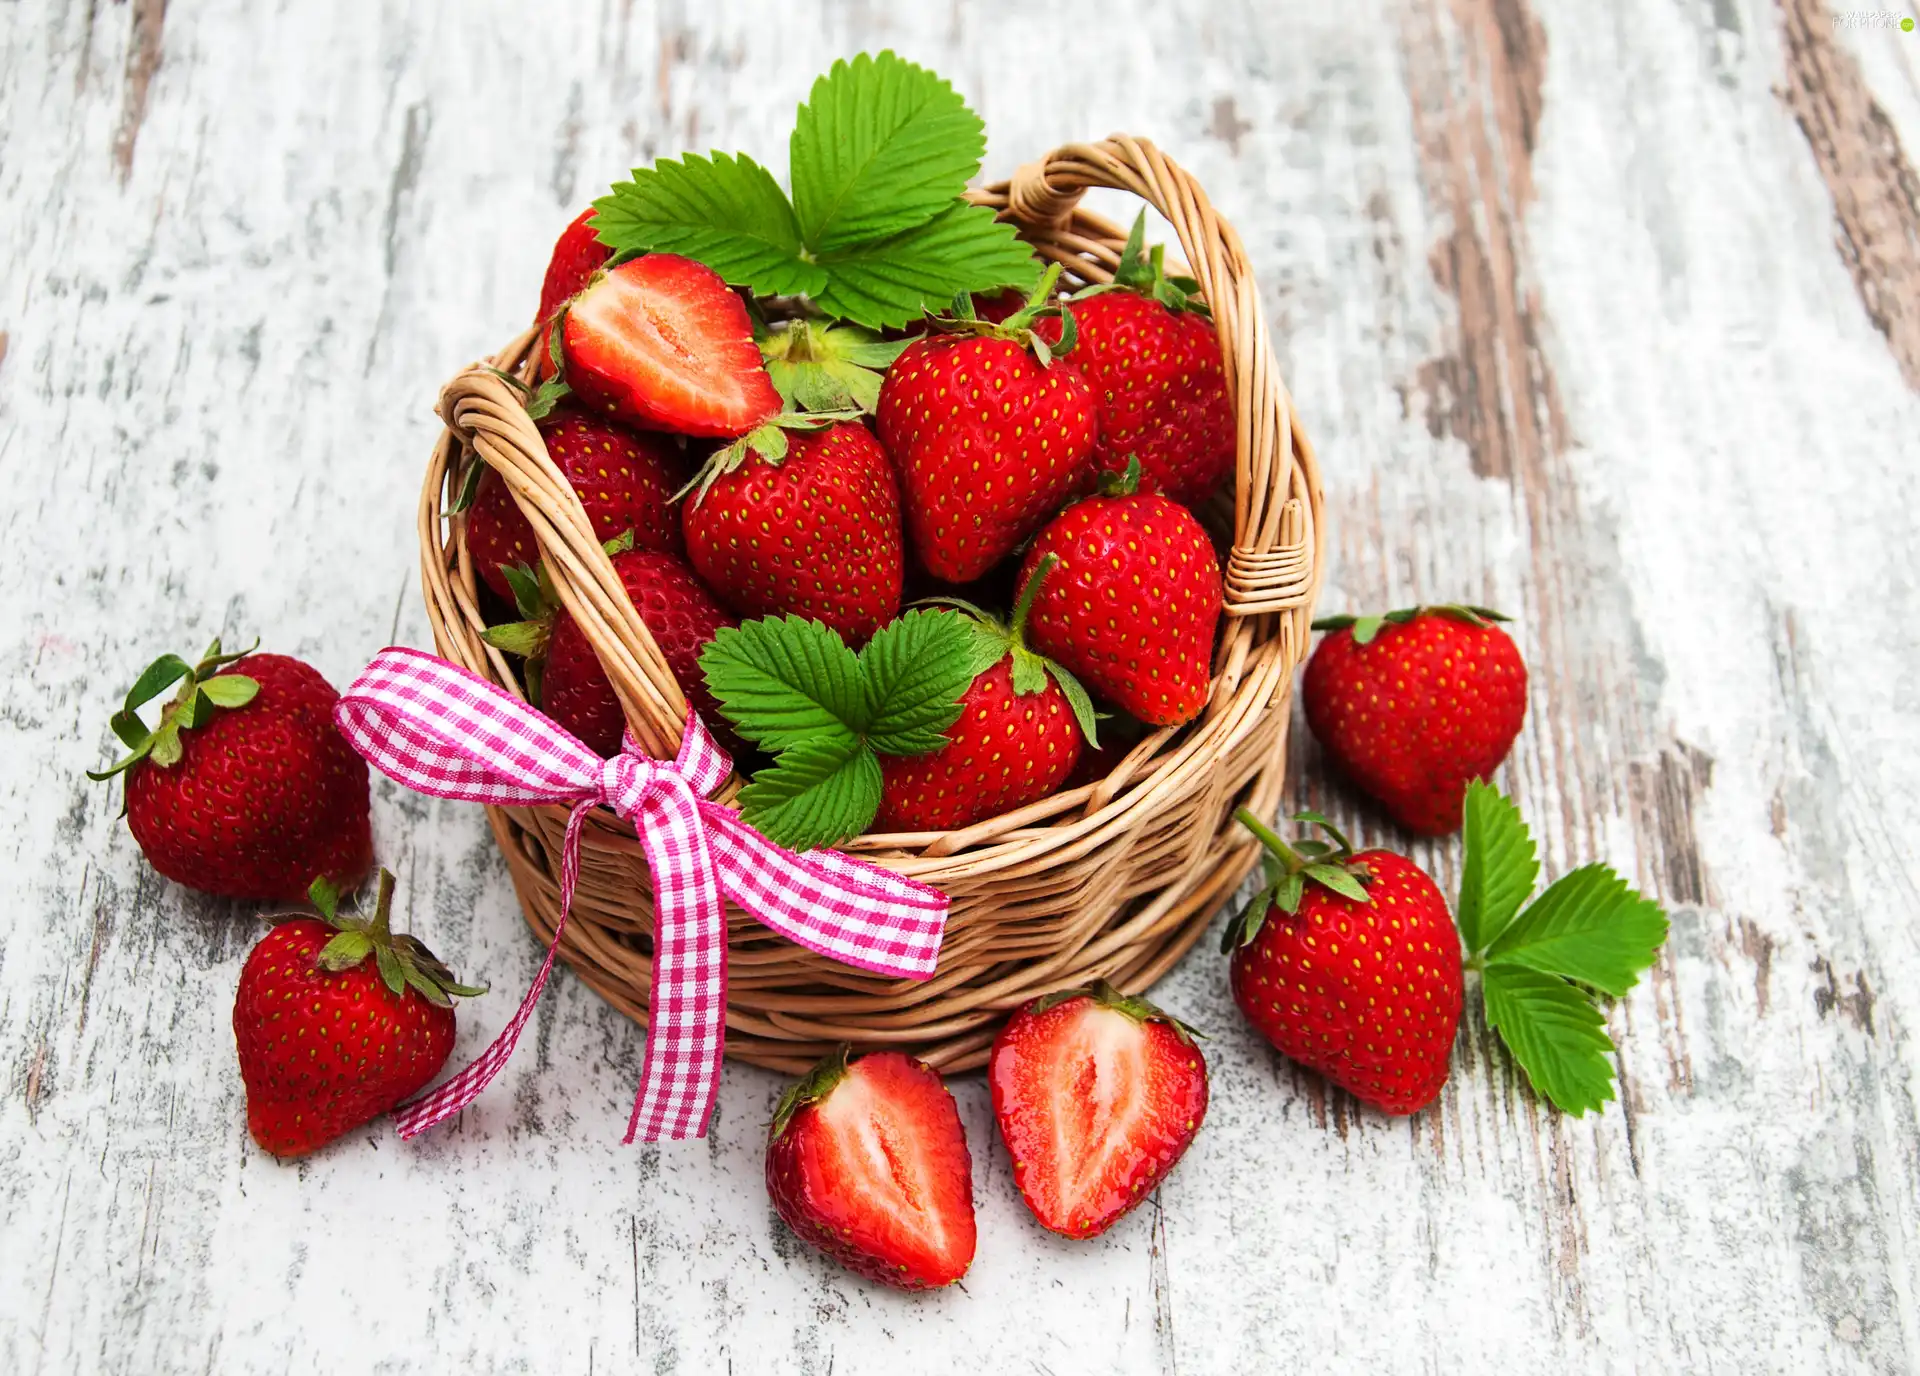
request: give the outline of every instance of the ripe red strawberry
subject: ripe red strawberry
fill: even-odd
[[[1045,299],[1058,272],[1051,271],[1026,308],[997,325],[971,317],[935,323],[939,331],[915,341],[897,358],[880,391],[877,419],[882,440],[901,474],[908,529],[921,564],[934,576],[956,584],[978,578],[1011,552],[1069,498],[1091,487],[1095,415],[1093,395],[1077,370],[1034,334],[1034,323]]]
[[[1079,338],[1072,357],[1098,399],[1097,467],[1104,472],[1123,472],[1132,458],[1142,465],[1142,490],[1163,493],[1184,504],[1199,505],[1232,473],[1236,459],[1235,414],[1225,381],[1219,342],[1206,305],[1195,298],[1199,284],[1189,278],[1167,278],[1160,245],[1143,254],[1144,211],[1134,226],[1112,284],[1087,289],[1070,300]],[[1050,341],[1058,337],[1059,323],[1049,320],[1038,327]]]
[[[1333,617],[1314,622],[1314,629],[1328,630],[1311,657],[1302,682],[1307,723],[1335,765],[1409,830],[1429,836],[1459,830],[1467,782],[1487,778],[1507,756],[1523,724],[1527,701],[1527,671],[1511,638],[1493,623],[1507,618],[1485,608],[1449,605],[1398,611],[1375,617]]]
[[[671,555],[635,551],[613,555],[612,563],[628,595],[692,706],[718,735],[721,725],[715,702],[698,667],[699,653],[722,627],[737,624],[684,563]],[[618,752],[626,722],[617,697],[587,638],[571,615],[562,609],[555,614],[542,677],[541,709],[603,757]]]
[[[1209,1091],[1206,1065],[1189,1029],[1143,998],[1127,998],[1103,981],[1088,989],[1073,989],[1036,999],[1015,1013],[993,1044],[988,1073],[995,1114],[1023,1199],[1043,1227],[1072,1238],[1098,1236],[1138,1204],[1166,1177],[1192,1142],[1206,1113]]]
[[[701,263],[673,254],[657,253],[630,260],[601,274],[568,306],[561,331],[566,383],[589,408],[641,427],[697,436],[732,437],[749,432],[781,410],[781,401],[765,370],[745,306],[719,275]]]
[[[857,647],[900,611],[903,553],[897,479],[885,452],[864,424],[843,421],[818,429],[767,427],[713,455],[682,511],[688,557],[695,570],[741,615],[752,617],[790,613],[818,620]],[[807,418],[781,417],[789,427],[807,426]]]
[[[1178,726],[1195,718],[1209,700],[1211,647],[1224,596],[1221,574],[1209,537],[1189,510],[1163,495],[1126,491],[1128,480],[1108,484],[1117,494],[1091,497],[1070,507],[1045,527],[1028,551],[1021,570],[1024,577],[1049,554],[1059,559],[1059,571],[1039,593],[1031,614],[1030,637],[1034,647],[1078,675],[1093,691],[1151,726]]]
[[[1251,1024],[1283,1053],[1388,1114],[1411,1114],[1432,1101],[1444,1083],[1462,1006],[1462,965],[1459,939],[1444,898],[1427,874],[1402,856],[1375,849],[1355,854],[1344,836],[1321,816],[1303,812],[1295,817],[1324,827],[1335,845],[1310,840],[1290,847],[1244,808],[1235,815],[1266,844],[1268,885],[1228,927],[1223,948],[1232,952],[1231,983],[1236,1002]]]
[[[962,1278],[972,1262],[976,1240],[970,1157],[956,1106],[935,1070],[899,1052],[874,1053],[848,1064],[844,1045],[825,1059],[783,1095],[770,1127],[766,1164],[767,1187],[777,1212],[797,1235],[858,1275],[903,1290],[943,1287]]]
[[[550,457],[565,475],[579,497],[597,536],[605,542],[632,530],[636,549],[680,554],[684,540],[671,498],[685,480],[687,464],[678,446],[667,437],[628,428],[571,405],[562,405],[539,424]],[[503,568],[539,563],[540,554],[531,526],[500,477],[489,468],[480,477],[474,501],[468,512],[467,545],[478,576],[503,598],[514,596]]]
[[[961,714],[945,733],[949,744],[922,756],[880,756],[883,791],[874,831],[941,831],[961,828],[1054,794],[1072,772],[1085,743],[1095,738],[1094,712],[1084,689],[1069,673],[1025,647],[1025,625],[1034,598],[1053,565],[1042,564],[1024,588],[1010,625],[957,598],[941,599],[970,614],[977,641],[976,676],[961,699]]]
[[[587,286],[594,273],[600,269],[611,255],[611,250],[599,241],[590,222],[595,212],[590,206],[578,215],[564,230],[556,243],[543,282],[537,320],[544,322],[550,320],[556,311]]]
[[[274,654],[223,654],[217,639],[196,666],[170,654],[157,660],[142,674],[111,725],[132,753],[92,779],[104,779],[125,771],[125,813],[132,833],[156,871],[179,883],[214,895],[255,900],[299,898],[317,874],[345,884],[358,883],[372,866],[368,769],[333,724],[336,693],[314,669],[296,659]],[[137,710],[178,682],[179,691],[150,731]]]
[[[324,920],[301,916],[276,925],[248,954],[236,995],[232,1020],[252,1137],[263,1148],[281,1159],[307,1154],[378,1116],[423,1088],[443,1066],[454,1041],[455,1021],[450,996],[473,997],[486,990],[459,985],[449,971],[416,937],[389,931],[393,875],[381,869],[376,909],[370,918],[337,912],[337,890],[318,880],[310,893]]]

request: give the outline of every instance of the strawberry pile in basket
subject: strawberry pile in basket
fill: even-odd
[[[798,111],[788,191],[748,156],[685,157],[636,172],[566,227],[542,283],[538,348],[514,384],[679,687],[751,775],[737,799],[747,821],[796,850],[878,830],[909,844],[1032,806],[1109,770],[1130,740],[1187,727],[1207,710],[1223,593],[1214,535],[1199,517],[1234,476],[1236,422],[1212,319],[1196,281],[1169,273],[1138,219],[1106,282],[1073,292],[990,212],[960,197],[984,149],[981,121],[933,74],[886,53],[836,64]],[[1497,612],[1453,604],[1327,620],[1302,684],[1307,722],[1331,764],[1410,833],[1466,836],[1455,912],[1426,872],[1398,853],[1356,848],[1323,816],[1295,813],[1325,834],[1287,841],[1245,808],[1236,816],[1261,848],[1263,883],[1222,932],[1229,988],[1248,1024],[1282,1053],[1388,1115],[1420,1112],[1442,1092],[1471,970],[1493,1029],[1544,1099],[1576,1115],[1612,1099],[1614,1071],[1598,997],[1622,995],[1656,956],[1666,919],[1603,864],[1572,870],[1529,903],[1540,865],[1519,811],[1487,783],[1522,731],[1529,680]],[[113,719],[130,828],[158,872],[204,891],[260,902],[309,896],[319,915],[289,914],[253,949],[239,978],[232,1023],[253,1138],[276,1157],[306,1154],[370,1121],[434,1079],[454,1044],[453,998],[477,996],[415,937],[390,930],[394,878],[382,869],[371,912],[343,911],[339,896],[373,869],[367,768],[333,726],[334,691],[308,666],[280,655],[224,654],[217,640],[196,664],[167,654],[146,669]],[[1211,1087],[1195,1031],[1137,994],[1097,981],[1011,1007],[990,1052],[990,1099],[1014,1186],[1040,1225],[1074,1239],[1100,1235],[1162,1184],[1202,1127]],[[852,1057],[842,1047],[787,1090],[770,1124],[764,1170],[775,1209],[798,1234],[861,1275],[913,1290],[958,1281],[976,1251],[972,1158],[956,1104],[935,1069],[895,1050]],[[530,698],[603,756],[619,750],[623,712],[590,638],[563,608],[528,519],[498,476],[473,462],[453,504],[490,616],[487,639],[518,659]],[[175,694],[150,727],[140,712],[169,688]]]
[[[1102,706],[1120,735],[1190,723],[1205,709],[1223,589],[1214,541],[1195,513],[1233,475],[1235,427],[1213,324],[1192,280],[1170,277],[1139,220],[1109,283],[1061,296],[1058,271],[1011,255],[937,313],[877,310],[848,321],[805,299],[762,299],[689,255],[595,249],[594,228],[632,208],[617,190],[606,209],[585,211],[560,237],[545,282],[538,386],[522,384],[551,456],[574,487],[624,586],[691,704],[764,754],[742,799],[745,816],[782,845],[828,845],[872,828],[910,834],[953,830],[1040,801],[1074,779],[1083,753],[1098,748]],[[467,513],[468,553],[500,612],[487,638],[520,657],[536,704],[602,754],[619,746],[619,705],[589,646],[545,587],[530,525],[495,474],[483,473]],[[795,734],[796,713],[822,728]]]

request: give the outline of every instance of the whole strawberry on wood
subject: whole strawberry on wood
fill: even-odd
[[[1094,462],[1101,471],[1120,473],[1136,458],[1142,467],[1141,489],[1164,494],[1186,505],[1200,505],[1233,471],[1236,457],[1235,412],[1226,385],[1219,342],[1207,305],[1198,298],[1199,284],[1191,278],[1166,276],[1161,245],[1143,253],[1145,211],[1135,222],[1111,282],[1084,289],[1069,299],[1078,334],[1073,360],[1097,397],[1098,425]],[[1051,340],[1058,337],[1059,323],[1048,319],[1036,328]]]
[[[597,753],[609,757],[619,752],[626,721],[620,701],[583,628],[557,599],[543,567],[508,569],[522,621],[489,627],[483,637],[495,647],[523,657],[529,695],[546,714]],[[689,702],[729,748],[736,742],[717,713],[716,703],[698,666],[701,653],[722,628],[738,624],[683,561],[668,554],[635,550],[625,537],[606,546],[617,577]]]
[[[1023,579],[1050,556],[1060,565],[1033,602],[1028,635],[1034,648],[1067,668],[1097,694],[1153,727],[1180,726],[1196,717],[1208,702],[1213,641],[1223,601],[1222,578],[1210,539],[1191,512],[1166,496],[1135,491],[1140,469],[1133,464],[1126,475],[1102,478],[1105,494],[1075,503],[1044,528],[1028,550],[1022,566]]]
[[[332,712],[338,696],[318,672],[299,660],[275,654],[225,653],[216,639],[196,665],[169,654],[148,665],[111,721],[115,733],[132,752],[104,772],[88,774],[97,781],[125,774],[125,812],[131,832],[156,871],[180,884],[223,897],[258,900],[299,898],[317,873],[348,885],[362,880],[372,865],[368,768],[335,727]],[[179,690],[151,729],[138,716],[141,708],[177,684]]]
[[[1036,334],[1038,320],[1066,309],[1048,302],[1059,269],[1049,270],[1022,310],[996,324],[974,317],[970,298],[956,297],[954,317],[929,320],[929,334],[909,345],[892,367],[881,390],[877,417],[881,438],[901,474],[908,529],[915,554],[930,574],[955,584],[975,580],[1012,552],[1067,500],[1092,488],[1095,397],[1073,364],[1063,360],[1075,344],[1069,316],[1057,345]]]
[[[790,613],[818,620],[857,647],[899,612],[904,562],[898,484],[887,455],[854,410],[811,415],[787,413],[712,455],[691,485],[681,512],[688,556],[693,567],[730,607],[745,617]]]
[[[589,207],[578,215],[563,231],[556,243],[543,281],[537,320],[546,323],[562,307],[589,284],[594,274],[606,264],[612,252],[598,238],[593,225],[594,209]]]
[[[745,305],[718,274],[704,264],[671,253],[650,253],[600,271],[565,309],[556,326],[566,386],[591,410],[638,427],[694,436],[733,438],[755,429],[780,411],[782,403],[764,367]]]
[[[1467,782],[1488,777],[1508,755],[1524,721],[1527,701],[1527,671],[1511,638],[1494,623],[1508,619],[1484,607],[1450,605],[1414,608],[1370,617],[1335,616],[1314,621],[1314,629],[1327,631],[1310,658],[1302,684],[1307,723],[1335,766],[1408,830],[1427,836],[1459,830]]]
[[[937,1073],[924,1063],[897,1052],[874,1053],[849,1063],[844,1045],[786,1091],[770,1126],[765,1168],[768,1191],[779,1215],[798,1236],[856,1274],[903,1290],[923,1290],[950,1285],[965,1276],[975,1253],[976,1237],[970,1157],[957,1108]]]
[[[1222,951],[1231,953],[1232,996],[1249,1022],[1281,1052],[1388,1114],[1409,1115],[1431,1102],[1444,1084],[1462,1005],[1461,942],[1441,893],[1424,872],[1400,855],[1380,850],[1357,852],[1327,819],[1307,811],[1294,817],[1320,826],[1332,840],[1286,843],[1244,807],[1234,814],[1266,846],[1267,885],[1227,927]]]
[[[1209,1090],[1206,1066],[1190,1029],[1143,998],[1124,996],[1103,981],[1088,989],[1071,989],[1033,1000],[1015,1013],[994,1041],[988,1072],[995,1115],[1024,1201],[1042,1226],[1068,1237],[1097,1236],[1140,1203],[1171,1171],[1196,1136],[1206,1113]]]
[[[632,429],[564,402],[538,422],[547,452],[577,494],[597,537],[607,542],[631,530],[635,549],[677,554],[684,550],[681,526],[671,500],[685,480],[687,464],[679,445],[662,435]],[[514,597],[506,569],[537,564],[541,557],[532,528],[501,477],[476,458],[477,485],[467,517],[467,547],[477,575],[502,598]]]
[[[235,996],[233,1025],[251,1135],[261,1147],[281,1159],[308,1154],[406,1100],[433,1079],[449,1056],[456,1027],[451,997],[475,997],[486,989],[464,986],[416,937],[389,929],[394,876],[381,869],[375,911],[369,916],[340,913],[336,888],[317,879],[308,894],[322,916],[292,918],[277,925],[249,952]]]
[[[960,715],[946,730],[947,743],[931,754],[882,757],[883,794],[874,829],[905,832],[954,830],[1055,794],[1072,772],[1085,744],[1096,743],[1095,713],[1085,690],[1069,672],[1025,647],[1025,626],[1034,598],[1055,564],[1043,560],[1027,583],[1008,623],[956,597],[939,599],[966,614],[974,640],[975,678],[960,700]]]

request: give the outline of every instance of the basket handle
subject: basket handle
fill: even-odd
[[[437,408],[452,434],[498,474],[529,521],[558,598],[591,643],[621,703],[627,722],[646,751],[656,758],[672,759],[678,750],[688,710],[686,699],[646,626],[635,611],[574,490],[550,456],[521,396],[487,366],[473,365],[445,385]],[[542,336],[537,330],[524,337],[498,363],[505,369],[520,364]]]
[[[1016,224],[1042,255],[1088,283],[1110,280],[1119,258],[1112,245],[1125,239],[1125,230],[1078,207],[1089,187],[1132,192],[1170,222],[1214,316],[1228,389],[1237,417],[1234,538],[1225,573],[1227,613],[1244,616],[1309,607],[1323,560],[1318,515],[1322,502],[1318,471],[1310,445],[1293,423],[1293,409],[1279,371],[1247,257],[1234,228],[1215,211],[1198,181],[1148,141],[1118,134],[1098,143],[1065,145],[1018,169],[1012,178],[968,195]],[[1293,492],[1296,475],[1304,491]]]

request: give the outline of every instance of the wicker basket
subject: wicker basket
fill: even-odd
[[[1034,994],[1103,977],[1130,993],[1153,985],[1195,941],[1256,860],[1256,847],[1230,818],[1239,803],[1269,816],[1281,794],[1292,674],[1303,653],[1322,563],[1321,494],[1313,450],[1294,420],[1241,243],[1192,178],[1148,143],[1119,135],[1099,144],[1065,146],[972,197],[1010,218],[1043,256],[1083,283],[1109,279],[1126,236],[1120,227],[1077,207],[1086,187],[1129,190],[1168,219],[1214,313],[1239,424],[1235,495],[1202,515],[1231,549],[1225,562],[1226,610],[1208,707],[1195,724],[1147,734],[1105,778],[953,833],[866,835],[844,849],[941,888],[953,901],[939,971],[920,984],[867,975],[788,943],[738,911],[730,915],[728,1054],[754,1064],[796,1073],[838,1041],[908,1049],[948,1072],[982,1066],[1001,1017]],[[560,598],[594,644],[635,732],[650,753],[671,759],[687,707],[515,391],[478,365],[446,386],[438,407],[447,426],[428,467],[419,513],[423,591],[439,654],[520,694],[512,663],[486,644],[463,517],[446,515],[446,503],[475,455],[500,473],[531,522]],[[584,827],[579,884],[561,955],[588,984],[630,1018],[646,1023],[652,914],[645,861],[633,832],[604,810]],[[488,808],[528,923],[544,942],[553,936],[564,809]],[[493,361],[504,370],[530,370],[539,332],[530,329]]]

